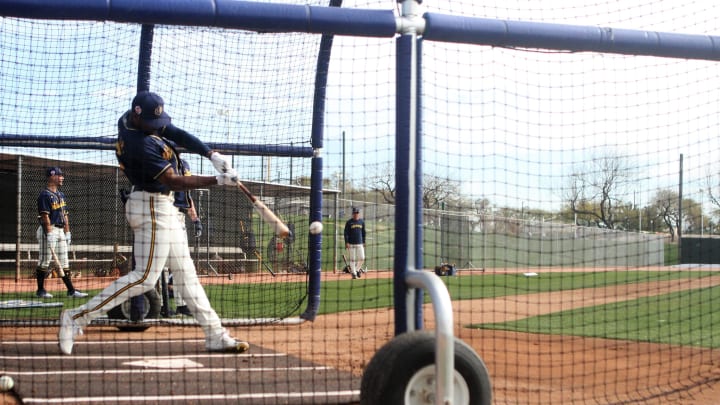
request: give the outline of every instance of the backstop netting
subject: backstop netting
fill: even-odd
[[[372,356],[393,336],[395,276],[396,227],[397,177],[397,37],[366,32],[333,37],[319,130],[317,117],[318,75],[323,38],[319,25],[287,27],[284,13],[260,22],[258,31],[215,27],[200,13],[192,24],[154,25],[149,87],[163,96],[174,123],[226,153],[249,188],[296,230],[291,238],[276,238],[238,191],[213,186],[193,193],[204,227],[199,237],[188,219],[188,242],[205,291],[231,334],[251,342],[250,356],[205,355],[203,334],[191,318],[161,312],[136,325],[121,311],[88,327],[77,340],[73,356],[59,357],[56,338],[59,312],[86,301],[65,297],[65,285],[55,277],[45,282],[54,299],[37,299],[33,275],[37,260],[35,198],[44,184],[44,167],[63,167],[73,230],[71,265],[75,286],[93,296],[129,267],[132,239],[117,193],[130,186],[116,164],[113,146],[118,116],[127,110],[139,82],[138,59],[144,28],[137,23],[1,17],[0,25],[0,182],[8,195],[0,201],[2,258],[0,373],[15,378],[15,394],[26,403],[65,402],[155,403],[167,400],[183,403],[358,403],[361,377]],[[494,403],[715,403],[718,390],[718,280],[712,261],[682,263],[683,235],[712,240],[717,233],[719,178],[715,169],[718,89],[715,61],[513,46],[470,45],[483,33],[469,32],[465,41],[446,42],[419,37],[417,170],[424,186],[416,191],[422,214],[417,220],[421,269],[440,275],[452,298],[455,334],[483,357],[492,379]],[[616,3],[479,4],[475,1],[425,2],[424,12],[489,19],[487,25],[521,21],[640,30],[635,38],[655,37],[656,31],[686,33],[716,40],[718,8],[696,2]],[[311,235],[313,162],[322,164],[322,235],[320,304],[312,323],[299,318],[308,300]],[[366,225],[365,258],[353,278],[343,228],[356,207]],[[395,1],[343,1],[343,9],[402,11]],[[215,174],[209,160],[185,153],[194,173]],[[425,296],[421,326],[432,330],[437,319]],[[550,24],[542,34],[572,38],[578,31]],[[218,2],[252,8],[289,2]],[[315,17],[326,1],[307,5],[308,18]],[[330,31],[355,22],[328,18]],[[152,326],[143,333],[127,333],[128,327]],[[175,310],[172,296],[159,300]]]
[[[251,291],[219,289],[223,303],[218,309],[224,317],[282,319],[299,313],[306,294],[307,226],[309,203],[309,159],[281,153],[284,149],[309,147],[315,72],[319,37],[295,34],[265,35],[249,31],[155,26],[152,45],[151,90],[163,95],[175,124],[222,149],[224,145],[251,145],[232,158],[233,165],[252,191],[296,230],[296,237],[279,241],[254,213],[251,203],[236,190],[216,189],[193,192],[204,229],[198,236],[188,219],[188,236],[198,269],[203,275],[231,277],[236,274],[257,278]],[[131,189],[124,175],[117,169],[114,148],[117,121],[133,97],[138,74],[137,54],[142,32],[140,25],[66,21],[61,22],[4,18],[2,32],[2,74],[4,99],[0,106],[5,119],[0,130],[5,138],[25,142],[30,147],[3,147],[5,185],[8,192],[19,191],[17,199],[7,198],[8,213],[2,232],[6,275],[26,280],[34,274],[37,257],[37,195],[45,186],[45,168],[54,165],[62,167],[66,174],[64,187],[75,237],[71,253],[72,271],[85,277],[123,273],[128,270],[118,264],[129,258],[132,241],[119,196],[120,189]],[[214,171],[209,161],[191,153],[181,155],[189,164],[192,173],[211,175]],[[263,278],[281,273],[284,282],[265,292]],[[100,288],[103,280],[82,289]],[[269,48],[261,54],[254,53],[258,48]],[[16,255],[19,245],[23,255]]]

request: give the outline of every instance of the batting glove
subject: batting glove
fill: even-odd
[[[220,174],[216,176],[217,183],[218,185],[229,186],[233,186],[237,185],[237,177],[238,176],[227,173],[223,173],[225,174]]]
[[[69,246],[71,243],[72,237],[71,232],[66,232],[65,235],[65,240],[67,245]]]
[[[54,233],[48,233],[46,236],[46,240],[48,244],[53,245],[57,242],[58,239],[56,234]]]
[[[217,152],[213,152],[210,157],[212,163],[216,170],[220,173],[226,173],[230,171],[234,171],[227,157]]]
[[[202,231],[203,229],[201,221],[199,219],[195,221],[193,221],[195,232],[195,237],[199,237],[202,235]]]

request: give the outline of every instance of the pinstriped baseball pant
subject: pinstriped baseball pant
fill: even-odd
[[[131,193],[125,207],[127,219],[134,233],[134,247],[135,269],[112,283],[96,296],[79,308],[80,312],[76,320],[82,327],[131,297],[140,295],[154,287],[165,266],[173,270],[174,285],[180,292],[188,308],[208,336],[222,332],[221,322],[216,312],[211,306],[203,288],[198,279],[195,267],[191,257],[184,225],[180,222],[177,208],[173,204],[173,195],[136,191]]]

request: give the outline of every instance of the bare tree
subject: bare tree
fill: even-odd
[[[379,193],[386,203],[394,205],[396,198],[395,175],[394,168],[389,162],[378,174],[370,178],[368,188]]]
[[[458,181],[456,181],[429,174],[423,174],[422,200],[424,208],[433,209],[441,208],[442,202],[456,202],[460,200],[460,186]],[[387,204],[395,204],[396,198],[396,192],[395,175],[392,167],[389,163],[380,173],[370,179],[370,189],[379,193]]]
[[[616,228],[620,216],[623,211],[623,199],[626,195],[629,187],[632,182],[632,175],[626,158],[613,153],[609,152],[601,156],[594,158],[588,165],[578,168],[571,177],[566,197],[570,211],[578,217],[579,222],[591,223],[599,227]]]
[[[650,208],[654,218],[664,223],[666,228],[670,235],[671,241],[675,241],[676,230],[680,216],[678,202],[679,194],[671,190],[659,190],[651,200]]]
[[[652,199],[648,209],[651,216],[649,219],[660,221],[664,224],[673,242],[677,233],[677,229],[680,224],[680,220],[682,217],[683,230],[687,230],[695,232],[700,228],[702,211],[699,203],[692,199],[683,199],[683,210],[681,214],[678,201],[679,199],[679,193],[673,190],[665,189],[657,192]]]

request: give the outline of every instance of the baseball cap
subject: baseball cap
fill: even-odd
[[[63,174],[62,170],[58,167],[50,167],[46,169],[46,177],[50,177],[54,175],[63,175]]]
[[[140,116],[144,123],[153,129],[158,129],[168,125],[171,121],[171,117],[164,111],[164,101],[158,94],[147,91],[140,91],[135,97],[132,102],[132,109],[133,113]]]
[[[352,213],[354,214],[356,213],[360,213],[360,209],[357,207],[353,207],[352,209]]]

